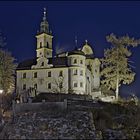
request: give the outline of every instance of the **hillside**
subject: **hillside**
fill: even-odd
[[[112,139],[140,139],[140,120],[139,122],[140,114],[140,106],[135,104],[131,102],[127,103],[119,103],[115,104],[99,102],[89,102],[82,100],[79,102],[71,104],[67,110],[60,110],[55,108],[51,108],[37,112],[27,112],[19,113],[16,117],[15,121],[7,123],[4,128],[1,134],[1,138],[10,139],[32,139],[30,138],[39,139],[107,139],[105,140]]]
[[[39,113],[34,112],[30,112],[22,114],[19,115],[14,123],[8,125],[4,136],[5,139],[32,139],[30,138],[39,139],[89,139],[94,138],[94,139],[98,137],[97,135],[98,135],[95,129],[92,116],[89,112],[82,111],[64,112],[54,112],[47,111],[43,112],[37,112]]]

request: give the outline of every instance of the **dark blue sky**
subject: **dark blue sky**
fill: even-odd
[[[6,2],[0,2],[0,28],[6,38],[7,44],[6,48],[11,51],[13,56],[17,59],[17,62],[30,58],[35,57],[36,41],[35,37],[36,33],[39,28],[42,19],[43,13],[43,8],[46,7],[47,9],[47,17],[49,24],[54,36],[53,46],[59,48],[63,47],[69,50],[75,47],[75,35],[78,39],[78,45],[80,48],[86,38],[91,45],[94,51],[95,57],[103,57],[103,53],[105,48],[110,47],[110,44],[106,42],[105,36],[113,33],[119,36],[125,35],[127,34],[131,37],[140,38],[140,2],[136,1],[134,2],[130,1],[118,2],[106,2],[98,1],[100,2],[85,1],[81,1],[73,2],[75,1],[63,2],[65,1],[60,2],[52,1],[54,2],[36,1],[37,2],[31,1],[30,2],[24,1]],[[140,46],[133,49],[133,54],[131,60],[135,62],[133,65],[137,68],[133,69],[136,73],[135,82],[128,86],[122,86],[121,91],[123,95],[128,94],[134,93],[140,96],[140,71],[139,73],[140,67],[139,61],[140,53]]]

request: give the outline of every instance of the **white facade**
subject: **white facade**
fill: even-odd
[[[24,61],[19,64],[17,70],[16,69],[17,75],[17,79],[16,84],[17,92],[20,94],[30,93],[32,94],[34,92],[30,92],[35,90],[36,94],[48,92],[58,93],[68,93],[85,94],[89,94],[93,96],[94,96],[94,92],[98,93],[100,86],[100,62],[98,58],[94,58],[93,56],[93,52],[92,47],[90,47],[86,41],[85,45],[80,48],[82,49],[76,49],[70,52],[62,53],[64,54],[59,54],[55,57],[52,56],[53,49],[52,48],[53,37],[49,31],[48,24],[48,23],[45,16],[46,16],[46,12],[44,10],[44,15],[43,20],[41,23],[40,32],[36,35],[37,41],[36,54],[36,58],[34,59]],[[29,96],[33,96],[35,95],[31,95]]]

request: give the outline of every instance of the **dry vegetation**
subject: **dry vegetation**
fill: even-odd
[[[102,109],[92,109],[93,116],[95,124],[96,129],[101,131],[104,132],[109,129],[110,130],[115,130],[117,131],[121,130],[121,131],[127,138],[128,139],[140,139],[140,103],[137,104],[139,105],[135,105],[135,103],[131,101],[120,101],[120,102],[115,104],[105,103],[101,103],[103,107]]]

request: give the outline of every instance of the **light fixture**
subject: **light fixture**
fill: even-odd
[[[0,94],[4,93],[2,92],[4,91],[0,89]]]

